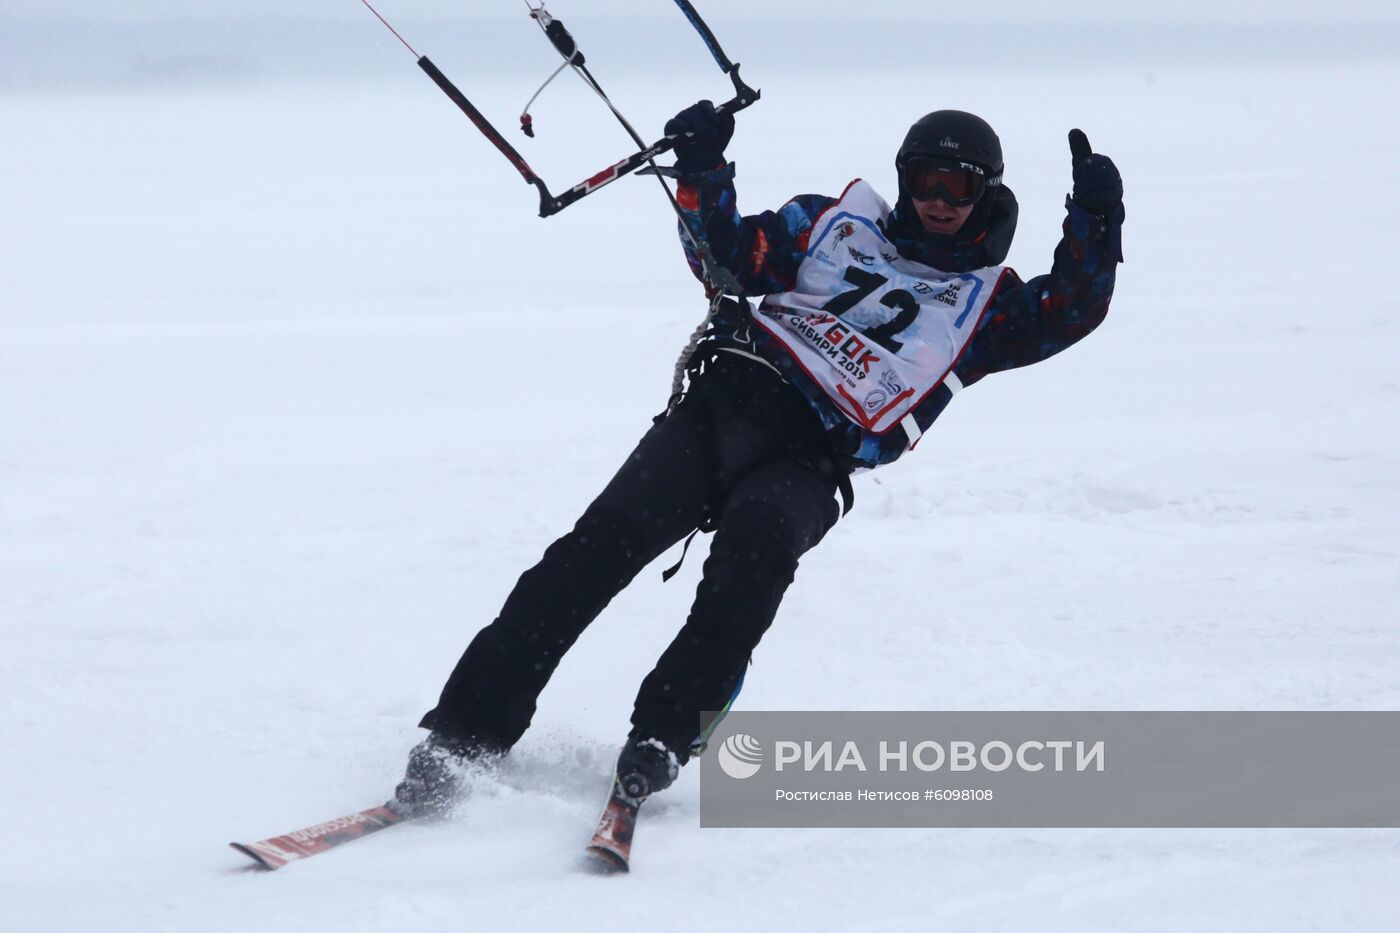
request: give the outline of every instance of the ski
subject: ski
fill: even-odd
[[[639,803],[627,797],[616,782],[586,851],[590,867],[597,872],[605,874],[624,873],[629,871],[631,845],[636,825]]]
[[[251,858],[264,869],[271,871],[289,864],[324,852],[407,820],[405,816],[386,804],[316,825],[252,843],[230,842],[230,846]]]

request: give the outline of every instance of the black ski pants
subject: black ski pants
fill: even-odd
[[[631,738],[659,738],[684,762],[699,731],[701,711],[722,709],[733,693],[755,648],[772,621],[801,556],[822,538],[841,514],[836,495],[844,475],[834,463],[816,415],[796,391],[763,364],[720,351],[674,412],[650,428],[613,478],[569,532],[549,546],[540,562],[522,575],[495,620],[477,634],[451,674],[436,707],[423,718],[421,726],[494,752],[510,748],[529,726],[539,696],[563,655],[605,606],[648,564],[699,526],[713,527],[715,534],[688,619],[640,687],[633,710]]]

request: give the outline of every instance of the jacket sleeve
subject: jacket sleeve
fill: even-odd
[[[731,163],[701,174],[681,177],[677,196],[686,230],[694,237],[707,243],[715,260],[736,277],[745,296],[757,296],[789,290],[795,285],[798,268],[806,252],[814,221],[835,199],[818,195],[798,195],[777,210],[742,217],[737,210],[734,182],[735,166]],[[702,278],[701,264],[693,245],[682,230],[681,237],[688,261],[697,278]]]
[[[1089,214],[1067,199],[1067,214],[1050,273],[1022,282],[1012,274],[999,291],[955,372],[964,384],[971,384],[989,373],[1025,366],[1049,358],[1082,339],[1105,319],[1114,287],[1117,262],[1121,262],[1120,241],[1121,221]]]

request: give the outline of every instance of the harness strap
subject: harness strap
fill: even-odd
[[[680,557],[673,566],[663,571],[662,576],[663,582],[669,581],[681,568],[692,542],[702,529],[697,526],[686,539]]]
[[[781,371],[771,362],[759,355],[735,347],[725,346],[716,347],[716,352],[722,352],[737,355],[756,362],[764,366],[777,374],[787,382],[786,378]]]
[[[849,473],[842,473],[837,480],[837,486],[842,502],[842,509],[841,516],[843,517],[850,512],[854,503],[854,494]]]
[[[913,450],[922,436],[923,430],[919,427],[912,410],[898,422],[906,435],[909,450]],[[948,389],[950,395],[955,395],[965,387],[954,371],[949,370],[941,384]]]
[[[903,417],[899,422],[907,437],[908,443],[908,447],[911,451],[922,436],[922,431],[917,422],[912,412],[910,412]]]

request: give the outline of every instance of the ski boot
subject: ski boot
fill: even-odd
[[[389,806],[407,818],[439,819],[447,816],[461,797],[465,795],[469,767],[489,764],[499,759],[500,753],[475,744],[433,732],[410,751],[405,777],[396,787],[394,797]]]
[[[628,745],[619,756],[613,788],[597,827],[586,850],[591,870],[601,873],[620,873],[630,871],[631,847],[640,805],[649,796],[671,785],[679,773],[680,761],[659,739],[644,739]]]
[[[676,756],[658,739],[644,739],[628,745],[619,756],[616,771],[617,790],[632,803],[638,805],[649,796],[670,786],[678,776],[680,764]]]

